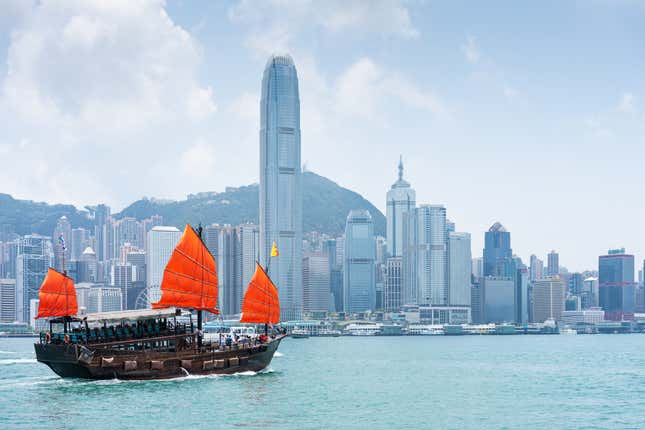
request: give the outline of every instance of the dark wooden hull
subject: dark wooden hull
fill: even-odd
[[[192,375],[231,374],[249,371],[257,372],[268,367],[281,341],[286,336],[282,335],[269,340],[268,342],[252,346],[199,352],[193,349],[176,352],[155,352],[145,351],[141,352],[113,351],[103,348],[92,349],[92,345],[74,345],[35,343],[36,359],[47,365],[58,375],[65,378],[141,380],[152,379],[167,379]],[[91,358],[83,357],[84,352],[93,354]]]

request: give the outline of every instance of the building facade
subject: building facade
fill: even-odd
[[[403,221],[406,214],[414,211],[416,204],[416,197],[415,190],[411,188],[410,184],[403,179],[403,163],[401,158],[398,168],[398,179],[387,193],[386,199],[387,237],[387,250],[390,257],[401,257],[403,253],[404,232],[403,231]]]
[[[448,303],[451,305],[471,306],[471,277],[472,267],[471,244],[471,238],[469,233],[450,232],[448,239],[448,251],[449,256],[448,260],[449,274],[448,280],[449,288]]]
[[[264,70],[260,108],[261,125],[260,134],[260,192],[259,196],[260,242],[260,261],[267,261],[274,241],[279,251],[279,256],[272,259],[269,274],[278,288],[281,305],[281,320],[296,320],[301,318],[303,302],[302,267],[302,212],[300,107],[297,71],[291,57],[279,55],[270,57]]]
[[[330,268],[328,256],[320,252],[305,253],[303,260],[303,310],[306,312],[328,312],[330,309]]]
[[[383,299],[383,310],[387,312],[395,312],[399,310],[402,305],[402,272],[403,266],[402,261],[402,257],[391,257],[386,260]]]
[[[179,241],[182,234],[176,227],[166,226],[155,226],[147,233],[146,276],[149,303],[157,302],[161,296],[160,286],[165,268],[175,247]]]
[[[485,245],[483,253],[484,265],[484,276],[503,277],[510,277],[514,276],[513,269],[510,231],[509,233],[500,222],[495,222],[485,234]]]
[[[533,314],[534,322],[541,323],[549,319],[557,321],[561,319],[565,304],[565,285],[562,279],[558,276],[553,276],[534,281],[532,286],[533,290]]]
[[[372,217],[367,210],[352,210],[349,214],[346,221],[344,251],[345,262],[344,267],[344,311],[348,313],[355,313],[373,310],[375,306],[375,242]]]
[[[609,250],[608,254],[599,257],[599,305],[605,312],[605,318],[608,320],[620,321],[621,320],[632,320],[634,317],[635,298],[634,265],[634,256],[625,253],[624,247],[620,249]]]
[[[38,292],[49,268],[53,263],[53,252],[50,238],[38,235],[27,235],[20,239],[16,265],[16,305],[18,321],[28,323],[30,315],[30,300],[34,299],[38,300]]]

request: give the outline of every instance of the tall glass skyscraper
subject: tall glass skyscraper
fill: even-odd
[[[273,55],[267,62],[262,81],[260,145],[260,263],[266,266],[273,242],[277,244],[280,256],[271,258],[269,273],[278,289],[281,305],[281,320],[300,319],[303,304],[302,267],[302,218],[300,110],[297,72],[291,56]]]
[[[514,275],[510,234],[499,222],[495,222],[485,234],[485,247],[483,251],[484,267],[484,276],[507,277],[513,277]]]
[[[406,213],[414,211],[416,204],[416,194],[414,189],[412,189],[409,183],[403,179],[403,164],[401,158],[398,168],[398,179],[387,193],[386,199],[387,209],[386,213],[387,219],[387,249],[390,257],[401,257],[403,253],[404,234],[403,229],[404,217]]]
[[[373,230],[373,220],[368,210],[351,210],[347,218],[345,231],[344,274],[344,311],[350,313],[363,312],[375,309],[375,240]]]
[[[624,248],[620,249],[610,250],[607,255],[599,256],[599,304],[605,312],[605,319],[610,320],[633,320],[635,303],[634,304],[636,283],[634,281],[634,255],[626,254]]]

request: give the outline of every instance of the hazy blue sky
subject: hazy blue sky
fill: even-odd
[[[532,252],[544,259],[551,247],[560,251],[562,264],[573,270],[597,267],[597,256],[611,247],[625,246],[641,263],[645,254],[645,3],[633,1],[488,1],[240,1],[41,1],[3,0],[0,11],[0,190],[20,198],[80,204],[106,202],[118,209],[142,195],[181,199],[188,193],[258,182],[258,106],[262,71],[269,53],[290,52],[300,75],[303,161],[308,168],[360,193],[384,210],[386,189],[395,181],[399,154],[403,154],[407,178],[417,190],[418,203],[444,203],[458,230],[473,234],[473,255],[480,255],[484,231],[497,220],[511,230],[513,249],[527,261]]]

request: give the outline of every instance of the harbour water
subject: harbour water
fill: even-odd
[[[140,382],[63,380],[34,359],[32,339],[0,339],[0,429],[7,429],[229,429],[449,429],[645,429],[645,334],[626,335],[565,336],[359,337],[285,339],[268,371],[229,376],[187,377],[174,380]]]

